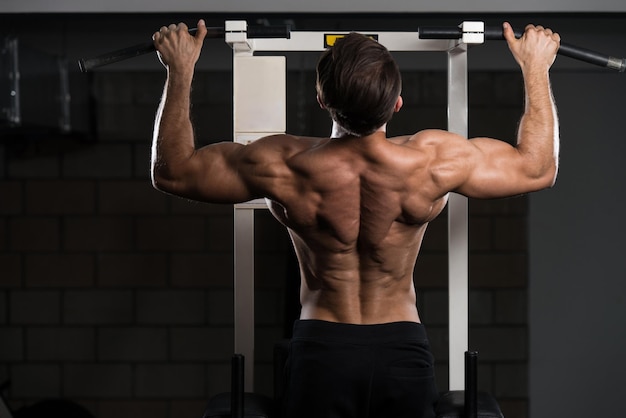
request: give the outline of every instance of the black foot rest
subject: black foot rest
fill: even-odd
[[[448,391],[440,396],[436,409],[436,418],[466,418],[465,403],[465,391]],[[497,401],[489,393],[480,391],[476,396],[477,413],[476,418],[504,418]]]
[[[274,415],[274,401],[270,398],[259,394],[251,393],[244,393],[244,405],[243,418],[272,418]],[[203,418],[235,418],[236,416],[231,415],[231,393],[221,393],[211,398],[208,404]]]

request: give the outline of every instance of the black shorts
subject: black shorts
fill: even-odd
[[[424,326],[414,322],[401,322],[372,325],[359,325],[335,323],[315,320],[300,320],[295,323],[286,369],[286,379],[283,418],[434,418],[434,408],[437,398],[432,356]]]

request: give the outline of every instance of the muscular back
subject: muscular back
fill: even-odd
[[[423,131],[413,136],[388,140],[382,131],[365,137],[316,140],[283,135],[261,139],[248,146],[230,142],[213,144],[197,149],[189,113],[192,79],[206,29],[201,20],[195,37],[190,36],[186,24],[171,25],[154,34],[155,46],[167,71],[166,87],[156,116],[152,152],[152,183],[157,189],[190,199],[218,203],[237,203],[261,197],[270,198],[272,212],[290,230],[302,269],[302,317],[357,323],[368,323],[418,319],[412,280],[413,267],[427,223],[442,210],[449,190],[474,198],[494,198],[512,196],[552,187],[556,179],[559,147],[558,122],[550,85],[549,70],[556,56],[561,38],[550,30],[529,25],[521,38],[517,39],[510,25],[504,24],[503,33],[524,77],[525,105],[515,145],[488,138],[467,139],[444,131]],[[398,96],[392,111],[400,110],[402,100]]]
[[[407,320],[418,321],[413,284],[413,269],[427,223],[439,214],[445,205],[447,195],[437,191],[429,171],[431,157],[406,138],[385,139],[383,134],[370,137],[314,140],[289,137],[285,141],[298,143],[287,147],[291,155],[284,160],[284,167],[273,167],[279,185],[272,187],[270,208],[275,217],[289,229],[300,264],[302,283],[302,317],[352,323],[376,323]]]

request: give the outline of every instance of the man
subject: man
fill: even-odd
[[[284,416],[288,418],[325,417],[434,417],[433,404],[436,400],[432,358],[416,306],[413,269],[427,225],[443,210],[451,191],[475,198],[495,198],[517,195],[551,187],[556,179],[558,159],[558,124],[548,74],[561,39],[549,29],[529,25],[520,39],[516,39],[508,22],[502,27],[508,44],[524,75],[526,102],[515,146],[490,138],[467,139],[442,130],[425,130],[409,136],[386,138],[385,125],[402,106],[400,74],[387,49],[362,35],[350,34],[324,53],[317,67],[318,102],[334,119],[331,138],[308,138],[285,135],[269,136],[247,145],[225,142],[196,149],[189,116],[191,80],[207,28],[201,19],[195,38],[188,34],[185,24],[164,26],[154,36],[155,47],[167,71],[167,81],[155,124],[152,161],[153,185],[160,190],[200,201],[231,204],[266,197],[273,215],[289,230],[301,269],[301,319],[295,324],[288,365]]]

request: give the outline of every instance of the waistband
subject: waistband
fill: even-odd
[[[428,342],[426,330],[423,324],[408,321],[366,325],[339,323],[320,320],[296,320],[293,329],[293,336],[292,340],[303,339],[329,340],[348,343],[363,343],[370,344],[374,342],[379,343],[389,343],[413,341],[420,342]]]

